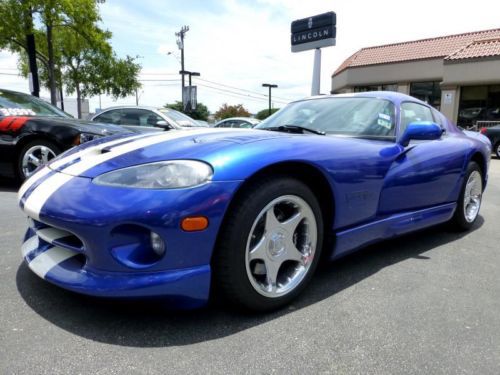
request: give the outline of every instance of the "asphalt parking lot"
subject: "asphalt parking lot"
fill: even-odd
[[[26,222],[16,203],[16,185],[6,180],[0,181],[0,297],[0,374],[64,374],[237,373],[254,373],[439,374],[500,374],[500,160],[492,159],[490,171],[490,182],[484,197],[481,215],[472,231],[462,234],[450,232],[442,226],[373,246],[322,268],[306,291],[291,307],[268,315],[246,315],[235,312],[220,303],[193,312],[167,312],[156,303],[132,302],[111,302],[69,293],[42,281],[21,262],[20,241]]]

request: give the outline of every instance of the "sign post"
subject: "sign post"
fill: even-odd
[[[298,52],[315,49],[313,72],[311,95],[319,95],[320,91],[321,54],[321,47],[334,46],[336,43],[336,16],[335,12],[328,12],[318,15],[293,21],[291,25],[291,48],[292,52]]]

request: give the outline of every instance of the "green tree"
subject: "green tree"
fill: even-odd
[[[140,66],[133,57],[119,58],[113,52],[109,42],[111,33],[98,27],[97,23],[100,19],[98,12],[97,3],[103,1],[89,0],[26,0],[22,2],[15,0],[0,0],[0,18],[5,12],[8,25],[12,25],[22,19],[19,12],[46,12],[47,14],[40,16],[42,28],[30,30],[35,36],[37,48],[37,57],[42,63],[39,67],[40,83],[52,91],[55,87],[65,85],[67,94],[76,93],[78,104],[78,116],[81,117],[81,98],[107,93],[115,98],[132,95],[139,86],[138,77]],[[10,31],[0,23],[0,46],[18,54],[21,72],[27,77],[28,65],[24,42],[27,28],[18,27]],[[50,44],[47,35],[47,24],[50,24]],[[14,7],[13,13],[9,7],[9,5]]]
[[[234,105],[229,105],[225,102],[218,110],[214,115],[215,118],[221,120],[226,118],[235,117],[248,117],[250,116],[250,112],[246,109],[244,108],[242,104]]]
[[[260,120],[263,120],[269,117],[269,109],[265,109],[258,112],[255,117]],[[273,114],[281,109],[279,108],[272,108],[271,110],[271,114]]]
[[[76,92],[78,107],[78,116],[81,117],[81,98],[104,94],[112,95],[115,99],[133,94],[141,86],[137,78],[141,68],[132,57],[128,56],[124,59],[118,58],[113,52],[107,40],[112,35],[108,32],[94,32],[91,37],[93,43],[88,45],[88,39],[84,38],[70,30],[65,30],[58,35],[61,48],[61,61],[65,69],[62,75],[63,82],[66,86],[66,92],[70,94]]]
[[[177,102],[171,104],[167,104],[163,107],[176,110],[186,114],[196,120],[200,120],[207,121],[210,114],[209,110],[208,110],[207,106],[202,103],[198,102],[195,110],[190,112],[187,112],[183,110],[183,106],[181,101],[175,101]]]
[[[18,53],[26,50],[26,34],[31,33],[35,34],[37,48],[44,46],[45,53],[38,52],[37,56],[42,62],[46,69],[48,87],[50,91],[52,104],[56,104],[56,98],[57,80],[60,74],[56,72],[58,68],[58,62],[55,39],[56,32],[61,29],[70,29],[88,39],[90,44],[92,40],[91,35],[97,24],[101,20],[97,4],[104,1],[97,0],[0,0],[0,18],[2,22],[0,29],[0,48],[5,48],[13,52]],[[38,28],[33,28],[34,23]]]

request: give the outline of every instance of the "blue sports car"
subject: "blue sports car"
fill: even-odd
[[[243,308],[262,311],[278,308],[291,301],[307,286],[321,258],[338,258],[368,244],[448,221],[461,231],[470,228],[477,218],[487,180],[491,149],[488,139],[480,134],[462,131],[429,105],[406,95],[384,92],[313,97],[291,103],[253,129],[206,129],[111,137],[90,142],[62,154],[29,178],[19,191],[19,203],[30,222],[22,247],[23,257],[31,270],[49,282],[75,292],[104,297],[162,297],[173,306],[185,308],[201,306],[208,300],[211,288],[217,288],[227,299]]]

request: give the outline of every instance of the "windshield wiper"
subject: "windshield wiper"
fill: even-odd
[[[302,126],[298,125],[290,125],[284,124],[286,125],[275,126],[277,127],[260,128],[264,130],[292,132],[299,132],[301,133],[308,132],[319,135],[323,135],[327,134],[323,131]]]

